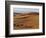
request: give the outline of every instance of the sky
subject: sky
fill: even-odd
[[[13,11],[17,13],[23,13],[26,12],[24,13],[35,12],[39,12],[39,9],[29,8],[14,8]]]

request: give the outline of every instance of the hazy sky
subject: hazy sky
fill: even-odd
[[[39,12],[39,9],[29,8],[14,8],[13,11],[17,13],[21,13],[28,12]]]

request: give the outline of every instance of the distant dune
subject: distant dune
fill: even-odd
[[[14,19],[13,17],[14,21],[14,29],[38,29],[39,27],[39,13],[34,12],[36,13],[28,13],[24,14],[20,13],[14,13],[17,15],[14,15]]]
[[[26,12],[20,13],[14,12],[14,14],[31,14],[29,13],[34,14],[39,14],[39,12]]]

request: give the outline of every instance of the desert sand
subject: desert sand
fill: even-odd
[[[13,18],[14,22],[13,20],[14,25],[14,29],[38,29],[39,27],[39,13],[29,13],[25,14],[16,14]]]

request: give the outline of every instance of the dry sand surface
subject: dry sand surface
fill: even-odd
[[[16,14],[13,19],[14,19],[14,29],[38,29],[39,27],[39,13],[29,13],[25,14]]]

